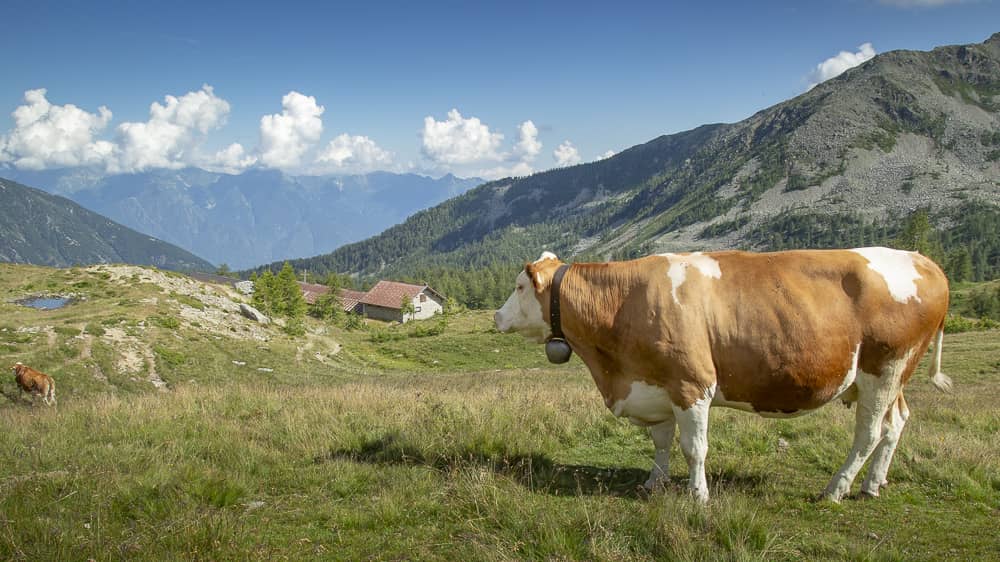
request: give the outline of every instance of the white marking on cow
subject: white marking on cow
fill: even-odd
[[[705,459],[708,449],[708,434],[709,410],[717,389],[717,385],[713,383],[711,387],[706,389],[703,397],[686,409],[682,409],[675,405],[673,407],[679,430],[679,438],[681,449],[688,463],[689,471],[689,490],[701,503],[706,503],[709,495],[705,470]]]
[[[676,419],[673,416],[659,424],[650,427],[649,432],[654,444],[655,453],[653,465],[648,478],[643,486],[648,490],[652,490],[666,483],[669,478],[669,459],[676,427]]]
[[[905,303],[911,298],[921,302],[917,292],[916,280],[921,278],[914,265],[913,257],[915,253],[880,247],[852,249],[852,251],[862,256],[869,262],[868,267],[883,277],[894,300],[901,303]]]
[[[883,439],[883,420],[888,408],[895,406],[901,384],[901,376],[917,349],[910,349],[901,357],[888,362],[879,377],[860,370],[855,381],[858,393],[855,427],[855,432],[851,450],[845,462],[833,477],[824,492],[824,496],[834,502],[838,502],[849,492],[855,477]],[[881,458],[888,450],[880,454],[879,465],[871,468],[876,470],[874,477],[878,477],[883,462],[887,465],[891,459],[891,452],[886,459]],[[891,449],[895,450],[895,443],[890,443]],[[865,491],[870,492],[870,481]]]
[[[534,263],[536,264],[547,259],[558,259],[556,255],[549,251],[544,251],[541,255]]]
[[[551,333],[551,327],[543,318],[542,308],[536,296],[526,272],[522,271],[518,276],[515,289],[504,304],[495,314],[494,318],[497,329],[501,332],[505,332],[513,330],[521,333],[525,338],[533,338],[542,343]]]
[[[676,304],[681,304],[677,295],[677,291],[686,279],[686,274],[688,266],[694,266],[703,276],[714,279],[721,279],[721,269],[717,260],[700,252],[694,252],[689,254],[678,254],[668,253],[659,255],[668,259],[670,264],[668,275],[671,280],[671,294]]]
[[[672,403],[666,390],[662,387],[648,384],[642,381],[633,381],[630,386],[630,390],[628,395],[612,404],[611,411],[616,417],[627,417],[633,424],[642,425],[658,424],[673,417],[672,408]]]
[[[874,497],[879,495],[880,488],[888,484],[887,473],[895,450],[909,414],[904,401],[899,399],[889,407],[889,409],[882,424],[882,438],[872,455],[868,471],[860,489],[865,494]]]
[[[858,364],[860,352],[860,347],[861,343],[859,341],[852,356],[851,366],[846,374],[844,379],[834,394],[834,398],[840,397],[842,395],[850,389],[856,378],[858,370]]]

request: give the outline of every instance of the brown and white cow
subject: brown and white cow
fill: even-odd
[[[22,391],[30,394],[33,398],[36,394],[42,396],[43,402],[47,405],[52,405],[56,404],[55,391],[55,383],[51,376],[36,370],[17,361],[11,368],[14,373],[16,382]]]
[[[658,255],[625,262],[571,264],[565,271],[558,296],[565,339],[587,366],[608,408],[616,415],[648,427],[657,453],[647,488],[665,482],[675,426],[679,426],[680,448],[688,462],[691,493],[704,502],[709,497],[704,467],[710,406],[726,406],[770,417],[788,417],[806,413],[836,399],[857,404],[855,433],[851,452],[822,495],[836,502],[849,492],[853,481],[869,456],[873,459],[860,491],[877,497],[909,412],[901,392],[933,339],[935,343],[930,382],[943,391],[952,383],[940,370],[944,318],[948,305],[948,282],[938,265],[921,254],[885,248],[863,248],[850,250],[807,250],[765,253],[731,251]],[[563,263],[548,251],[518,274],[516,289],[494,317],[499,331],[517,331],[542,343],[551,337],[550,304],[553,276]]]

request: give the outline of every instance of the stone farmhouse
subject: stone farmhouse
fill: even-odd
[[[338,297],[345,312],[359,314],[372,319],[405,323],[410,320],[430,318],[443,311],[445,297],[427,285],[417,285],[384,280],[379,282],[367,292],[342,289],[338,291]],[[313,304],[319,296],[329,292],[331,288],[322,285],[299,282],[306,303]],[[403,302],[412,303],[412,312],[403,313]]]

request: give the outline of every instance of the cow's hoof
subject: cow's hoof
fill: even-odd
[[[828,502],[836,504],[841,504],[841,496],[836,495],[831,493],[827,491],[825,491],[813,497],[813,501],[816,503]]]
[[[708,490],[702,489],[690,489],[689,492],[696,502],[701,505],[707,505],[709,501],[709,495]]]
[[[877,491],[873,493],[872,491],[861,490],[856,497],[857,499],[862,501],[876,499],[880,496]]]
[[[650,493],[666,489],[670,479],[665,476],[659,475],[657,476],[651,476],[641,487]]]

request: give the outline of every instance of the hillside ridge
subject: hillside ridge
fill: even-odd
[[[402,274],[429,267],[472,268],[519,263],[548,248],[567,258],[615,259],[658,252],[724,248],[777,249],[790,246],[859,245],[890,240],[907,216],[925,208],[938,230],[982,231],[982,223],[1000,219],[1000,33],[980,44],[938,47],[931,51],[890,51],[802,94],[732,124],[714,124],[659,137],[603,160],[521,177],[495,180],[420,213],[372,238],[340,248],[329,254],[293,261],[296,268],[317,272],[334,271],[362,276]],[[976,262],[996,262],[993,239],[972,249]],[[815,234],[802,231],[801,223],[809,223]]]

